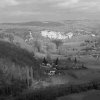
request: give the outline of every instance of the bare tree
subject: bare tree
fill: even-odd
[[[59,39],[56,39],[51,41],[56,44],[57,50],[59,47],[60,46],[63,44],[63,41]]]
[[[37,40],[34,41],[34,46],[37,50],[39,53],[41,50],[41,42]]]

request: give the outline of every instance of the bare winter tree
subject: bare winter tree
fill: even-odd
[[[56,39],[51,41],[56,44],[57,50],[59,47],[60,46],[63,44],[63,41],[59,39]]]
[[[39,53],[41,50],[41,42],[37,40],[35,41],[34,42],[34,46],[37,50]]]

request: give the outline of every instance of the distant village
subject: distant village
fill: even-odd
[[[64,32],[60,32],[54,31],[50,30],[52,31],[48,30],[42,30],[41,32],[40,30],[40,35],[46,38],[55,39],[63,40],[68,39],[72,39],[70,38],[74,37],[74,33],[73,32],[69,32],[65,34]],[[32,40],[33,40],[32,32],[30,31],[29,30],[29,35],[28,35],[26,40],[24,41],[26,42]],[[93,37],[97,36],[95,34],[91,34],[92,38]],[[77,35],[83,35],[79,33],[78,33]]]
[[[44,37],[47,37],[51,39],[71,39],[73,37],[73,33],[71,32],[67,33],[69,34],[64,35],[63,32],[58,32],[54,31],[44,30],[45,31],[41,31],[41,35]]]

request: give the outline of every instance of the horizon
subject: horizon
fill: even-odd
[[[15,24],[19,23],[23,23],[36,22],[44,22],[42,23],[49,22],[56,22],[63,23],[65,21],[87,21],[85,20],[90,21],[100,21],[100,19],[66,19],[64,20],[55,20],[57,21],[53,20],[34,20],[22,21],[14,21],[4,22],[0,22],[0,24],[11,24],[9,23],[14,24],[15,22]]]

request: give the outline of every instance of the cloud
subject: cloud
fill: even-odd
[[[70,9],[68,8],[75,10],[75,9],[78,10],[85,10],[90,9],[94,7],[94,9],[99,8],[100,3],[99,0],[94,1],[92,0],[91,1],[89,0],[85,1],[87,0],[63,0],[59,2],[54,5],[54,6],[59,8],[62,9],[68,9],[66,8]]]
[[[10,18],[10,20],[15,19],[19,18],[17,19],[21,20],[26,19],[31,19],[29,18],[33,19],[35,18],[38,19],[66,19],[67,17],[72,18],[70,17],[75,17],[79,16],[77,17],[83,16],[81,17],[87,16],[87,17],[91,15],[91,16],[94,15],[94,11],[97,14],[99,14],[100,10],[100,0],[0,0],[0,10],[1,14],[0,17],[1,19],[1,16],[3,21],[4,17],[9,21]],[[8,18],[9,15],[9,19]]]
[[[78,0],[69,0],[61,2],[60,2],[56,5],[59,7],[64,7],[62,8],[70,7],[78,3],[80,1]]]
[[[95,11],[95,8],[97,10],[99,6],[100,3],[96,2],[83,2],[77,5],[76,6],[76,7],[82,9],[80,10],[84,9],[82,10],[89,10],[87,9],[94,10],[92,9],[93,7]]]
[[[20,4],[15,0],[0,0],[0,7],[13,6]]]
[[[77,8],[82,9],[84,9],[82,10],[88,9],[93,7],[100,8],[99,5],[100,5],[100,1],[98,0],[93,1],[95,0],[0,0],[0,7],[14,6],[18,6],[19,5],[23,7],[23,5],[27,7],[30,6],[28,7],[32,7],[32,9],[38,8],[39,9],[43,9],[43,8],[47,9],[50,8],[55,10],[56,8],[63,9],[68,9],[66,8],[70,9],[69,8],[76,10],[73,8],[79,9]],[[32,6],[33,4],[33,8]]]
[[[40,12],[36,12],[28,11],[14,11],[16,12],[11,12],[11,14],[9,15],[14,16],[26,16],[37,15],[42,14]]]

